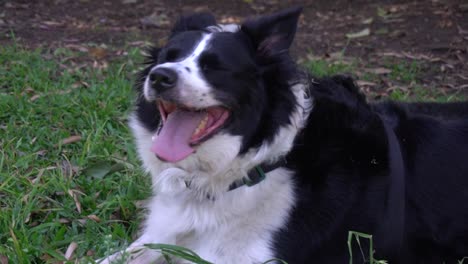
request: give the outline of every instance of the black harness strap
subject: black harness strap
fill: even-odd
[[[405,169],[399,141],[388,121],[381,116],[381,119],[387,136],[388,142],[389,178],[389,187],[387,196],[386,213],[386,217],[376,235],[379,239],[379,248],[383,249],[382,255],[391,257],[387,260],[391,263],[398,262],[402,253],[404,241],[406,192],[405,187]]]

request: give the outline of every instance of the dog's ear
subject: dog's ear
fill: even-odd
[[[269,15],[246,21],[246,22],[241,25],[241,31],[247,34],[250,39],[251,39],[258,56],[265,58],[270,57],[284,53],[287,53],[289,48],[293,41],[297,27],[298,20],[303,7],[294,7]]]
[[[205,12],[201,12],[203,13],[196,13],[188,15],[181,16],[175,24],[172,30],[171,31],[171,37],[178,33],[186,31],[195,30],[200,30],[204,29],[209,26],[216,25],[216,20],[212,14]]]

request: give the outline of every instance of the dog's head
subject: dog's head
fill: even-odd
[[[140,152],[147,166],[152,162],[177,164],[185,169],[209,170],[214,168],[219,169],[236,158],[250,152],[258,152],[262,146],[276,144],[282,129],[294,124],[293,116],[297,109],[297,94],[291,87],[293,81],[297,80],[297,71],[288,51],[294,37],[301,8],[292,8],[278,13],[249,20],[239,25],[218,25],[211,15],[204,13],[182,17],[175,25],[166,45],[151,51],[149,65],[142,73],[138,90],[137,108],[132,123]],[[149,155],[153,157],[144,159]]]

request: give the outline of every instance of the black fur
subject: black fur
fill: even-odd
[[[468,255],[468,133],[467,104],[460,103],[437,105],[418,103],[413,104],[389,102],[369,103],[351,78],[340,76],[306,80],[289,56],[288,49],[293,39],[300,10],[295,8],[244,23],[239,31],[234,33],[221,32],[214,36],[210,48],[200,56],[198,63],[206,80],[214,87],[217,98],[232,110],[231,119],[223,130],[243,138],[241,155],[251,148],[272,142],[280,128],[288,124],[297,102],[289,87],[297,81],[306,82],[314,105],[304,128],[297,136],[293,149],[286,156],[287,166],[294,173],[296,203],[284,227],[275,233],[272,246],[275,256],[291,264],[318,263],[347,263],[349,259],[347,240],[349,231],[356,231],[374,235],[376,258],[389,260],[393,263],[454,263]],[[146,76],[151,68],[156,64],[179,59],[189,53],[207,26],[215,24],[214,17],[206,14],[196,14],[182,19],[175,25],[167,46],[151,51],[149,66],[140,76]],[[155,104],[142,99],[141,78],[138,86],[136,117],[150,131],[155,131],[159,123],[159,116]],[[354,263],[363,263],[363,257],[354,243]],[[366,250],[366,242],[361,240],[362,247]],[[394,224],[402,219],[402,224]],[[401,177],[405,182],[398,182]]]
[[[346,241],[350,230],[379,235],[374,237],[377,258],[391,260],[391,263],[454,263],[468,255],[468,119],[445,121],[425,115],[411,113],[399,104],[391,102],[368,104],[351,79],[336,76],[311,82],[310,92],[316,104],[308,119],[307,126],[298,137],[294,148],[287,157],[288,164],[296,173],[298,201],[286,227],[276,234],[275,245],[280,257],[290,263],[346,263],[349,257]],[[384,129],[383,122],[387,122],[392,126],[398,139],[404,164],[405,181],[400,194],[405,196],[404,214],[400,216],[387,215],[387,206],[398,206],[388,202],[390,176],[388,137]],[[390,230],[385,233],[379,233],[387,218],[404,218],[403,230]],[[400,231],[403,231],[403,240],[398,248],[387,249],[384,245]],[[363,263],[363,257],[355,243],[354,249],[355,263]],[[381,255],[390,251],[395,255]],[[363,243],[365,249],[369,244]]]
[[[183,16],[175,23],[175,24],[171,31],[171,37],[172,37],[178,33],[189,31],[203,30],[207,27],[209,26],[216,25],[216,21],[213,15],[212,15],[208,13],[197,13],[189,15]]]
[[[422,114],[427,115],[444,120],[453,120],[467,118],[468,114],[468,102],[456,102],[448,103],[426,102],[417,102],[413,103],[399,103],[404,107],[411,113]]]

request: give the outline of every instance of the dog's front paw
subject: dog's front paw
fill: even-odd
[[[161,256],[157,251],[151,250],[143,246],[131,246],[123,251],[115,253],[112,255],[100,260],[96,261],[96,263],[103,264],[148,264],[153,263]]]

